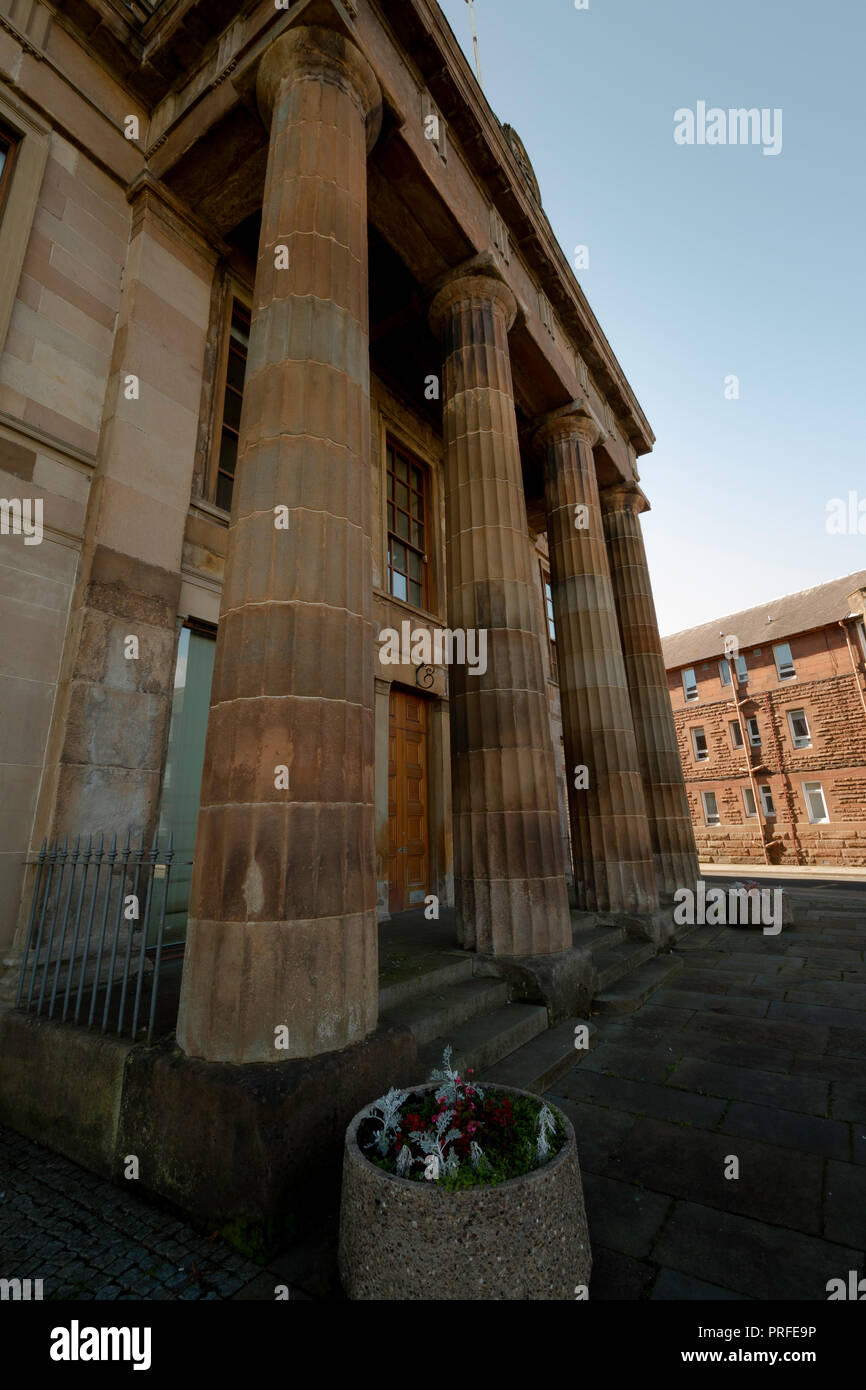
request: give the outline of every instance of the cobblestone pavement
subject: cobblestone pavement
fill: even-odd
[[[221,1300],[233,1297],[261,1273],[260,1267],[241,1257],[219,1240],[204,1238],[187,1225],[145,1201],[134,1193],[104,1180],[4,1127],[0,1127],[0,1278],[43,1279],[43,1299],[104,1300]]]
[[[863,1272],[866,1247],[866,887],[845,884],[788,886],[796,921],[775,937],[757,930],[703,925],[676,945],[686,964],[636,1012],[626,1016],[595,1015],[600,1044],[553,1087],[548,1097],[570,1114],[577,1133],[594,1261],[591,1300],[688,1299],[827,1300],[827,1281]],[[726,1178],[729,1155],[739,1158],[739,1178]]]

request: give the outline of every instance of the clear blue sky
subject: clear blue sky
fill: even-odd
[[[517,129],[535,166],[548,219],[571,261],[576,244],[588,245],[591,265],[577,276],[658,438],[638,467],[653,508],[643,524],[663,635],[866,567],[866,534],[827,534],[827,502],[853,491],[866,503],[866,184],[866,1],[856,0],[590,0],[589,11],[577,11],[572,0],[475,0],[484,92],[498,118]],[[782,153],[765,157],[760,146],[680,146],[674,143],[674,111],[702,102],[722,108],[782,108]],[[467,0],[439,0],[467,55],[472,54]],[[725,377],[740,379],[740,400],[725,400]]]

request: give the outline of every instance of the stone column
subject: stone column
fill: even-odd
[[[579,908],[590,910],[649,912],[658,906],[647,815],[592,450],[601,431],[585,404],[576,402],[542,421],[536,437],[543,454],[545,494],[576,893]]]
[[[237,476],[218,634],[178,1031],[178,1043],[190,1055],[229,1062],[275,1061],[333,1051],[362,1040],[377,1024],[377,973],[374,774],[374,638],[372,596],[366,186],[366,156],[381,117],[381,95],[371,67],[349,40],[326,29],[296,28],[281,35],[263,57],[257,93],[270,138]],[[275,1027],[288,1027],[288,1047],[275,1049]]]
[[[431,307],[431,323],[443,342],[447,587],[447,609],[450,628],[487,631],[487,669],[474,675],[467,666],[454,665],[449,672],[456,911],[459,938],[465,947],[500,955],[554,954],[572,945],[544,669],[536,613],[537,595],[530,551],[507,337],[518,306],[509,288],[491,274],[459,273],[440,290]]]
[[[601,501],[611,576],[614,590],[658,886],[663,895],[672,895],[677,888],[693,885],[700,874],[686,792],[639,515],[650,506],[637,484],[624,484],[602,490]]]

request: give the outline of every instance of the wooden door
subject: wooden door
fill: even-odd
[[[422,905],[428,892],[429,867],[427,779],[427,702],[409,692],[393,686],[390,697],[389,761],[389,911],[393,913]]]

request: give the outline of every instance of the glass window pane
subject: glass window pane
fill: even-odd
[[[424,549],[425,544],[424,537],[424,526],[413,520],[411,528],[411,539],[413,544],[419,549]]]
[[[227,383],[238,391],[242,391],[244,383],[246,364],[245,357],[239,352],[231,349],[228,356],[227,373]]]
[[[420,493],[423,491],[423,480],[421,470],[413,466],[411,470],[411,480],[413,488]]]
[[[392,571],[391,593],[399,599],[406,600],[407,596],[407,582],[405,576],[395,571]]]
[[[409,517],[403,512],[397,512],[397,523],[396,530],[400,537],[406,540],[409,540]]]
[[[388,505],[388,527],[392,532],[395,528],[395,511],[393,503],[389,502]]]
[[[242,395],[228,386],[225,393],[224,410],[224,422],[236,430],[239,430],[242,404]]]
[[[396,473],[399,480],[406,482],[408,475],[408,470],[406,460],[398,456],[396,463]]]
[[[406,573],[406,550],[405,546],[396,541],[392,541],[391,551],[392,559],[392,563],[394,567]]]
[[[238,450],[238,441],[236,437],[225,430],[222,436],[219,463],[219,469],[221,473],[226,473],[233,477],[235,473]]]
[[[231,511],[231,505],[233,489],[233,480],[229,477],[223,474],[219,474],[217,484],[216,505],[227,511]]]
[[[413,493],[411,501],[412,516],[423,519],[423,498],[416,493]]]
[[[398,482],[396,490],[396,499],[399,506],[408,512],[409,506],[409,490],[404,484]]]
[[[393,474],[389,473],[388,478],[388,497],[394,499],[395,482]]]
[[[415,551],[410,551],[408,555],[409,565],[409,574],[411,578],[420,582],[422,575],[422,565],[421,558]]]
[[[420,584],[412,581],[409,586],[409,597],[411,602],[418,607],[422,607],[422,589]]]

